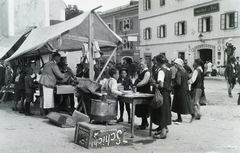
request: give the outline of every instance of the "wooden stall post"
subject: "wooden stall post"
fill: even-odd
[[[96,80],[96,82],[98,82],[106,68],[111,59],[115,53],[117,49],[118,48],[115,48],[107,61],[104,66],[101,72]]]
[[[92,50],[92,43],[94,35],[94,31],[93,20],[93,16],[92,11],[89,15],[89,34],[88,43],[89,59],[89,76],[90,80],[93,80],[94,78],[94,70],[93,59],[92,55],[93,57]]]

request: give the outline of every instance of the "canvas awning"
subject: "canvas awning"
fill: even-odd
[[[22,36],[11,36],[7,37],[3,36],[1,37],[0,35],[0,59],[8,52],[21,37]]]
[[[17,51],[9,58],[5,61],[10,61],[31,51],[37,50],[44,46],[46,43],[51,42],[55,48],[61,50],[68,49],[72,48],[73,49],[81,47],[83,42],[88,42],[88,38],[89,20],[88,16],[92,13],[93,14],[94,30],[94,35],[93,39],[97,41],[100,46],[111,46],[116,47],[119,42],[121,42],[121,38],[113,32],[95,12],[90,11],[82,14],[76,17],[71,19],[52,26],[33,29],[27,38]],[[55,38],[59,38],[61,42],[60,44],[58,39]]]

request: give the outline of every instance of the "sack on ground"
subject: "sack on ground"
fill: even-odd
[[[156,109],[161,107],[163,103],[163,98],[162,94],[161,94],[159,89],[156,88],[155,90],[155,94],[152,100],[150,105],[151,105],[152,108]]]

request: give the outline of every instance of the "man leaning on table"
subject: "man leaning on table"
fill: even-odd
[[[60,79],[60,80],[65,78],[69,76],[71,74],[65,73],[61,73],[57,64],[61,61],[60,60],[61,57],[59,53],[55,52],[52,56],[52,60],[51,60],[47,63],[44,65],[41,76],[39,82],[41,86],[42,84],[41,90],[41,94],[43,101],[42,107],[43,111],[42,112],[44,117],[49,113],[51,109],[55,107],[54,104],[54,88],[58,80]]]

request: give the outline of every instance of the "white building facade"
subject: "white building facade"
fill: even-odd
[[[66,6],[64,2],[61,0],[8,0],[0,0],[0,36],[10,36],[21,35],[25,33],[25,32],[33,27],[45,27],[50,26],[50,21],[52,20],[65,21],[65,10]]]
[[[188,59],[189,65],[193,65],[194,59],[200,58],[204,61],[210,61],[214,64],[220,63],[220,65],[224,65],[227,57],[225,51],[228,38],[233,38],[233,44],[236,48],[235,52],[235,56],[240,56],[240,52],[238,51],[240,48],[240,30],[238,20],[239,20],[240,2],[239,0],[170,0],[172,1],[164,0],[139,0],[139,9],[140,31],[141,38],[140,41],[140,56],[144,58],[149,62],[152,57],[160,53],[165,54],[169,61],[173,60],[176,58]]]

